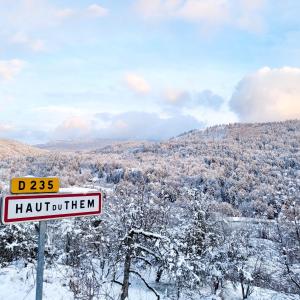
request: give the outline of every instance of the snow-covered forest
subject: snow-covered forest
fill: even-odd
[[[300,299],[300,120],[273,123],[255,124],[236,124],[212,127],[204,130],[191,131],[163,142],[132,142],[117,144],[86,152],[59,152],[39,150],[26,155],[5,153],[0,160],[0,189],[3,195],[9,192],[9,182],[12,177],[31,175],[40,177],[55,176],[60,178],[62,188],[83,188],[100,191],[104,194],[103,213],[100,217],[89,217],[61,220],[48,222],[46,252],[45,289],[45,299],[144,299],[177,300],[202,299]],[[0,225],[0,299],[33,299],[34,291],[38,228],[36,223],[23,223],[9,226]]]

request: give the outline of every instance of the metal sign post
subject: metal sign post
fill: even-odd
[[[36,300],[42,300],[43,290],[43,282],[44,262],[44,258],[45,240],[46,234],[47,222],[45,221],[40,221],[39,224],[38,248],[38,257],[37,266],[36,287]]]

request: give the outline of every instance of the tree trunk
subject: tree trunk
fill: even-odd
[[[220,283],[219,279],[215,279],[213,282],[213,291],[214,295],[216,295],[219,288]]]
[[[156,274],[156,277],[155,282],[159,283],[162,275],[163,273],[163,268],[159,268]]]
[[[70,256],[70,246],[71,242],[70,239],[71,241],[70,235],[71,234],[67,233],[66,238],[66,244],[65,248],[66,256],[66,265],[70,266],[71,265]]]
[[[180,286],[178,286],[177,289],[177,300],[181,299],[180,298]]]
[[[240,281],[242,292],[242,298],[243,300],[247,298],[245,295],[244,285],[243,280],[240,274]]]
[[[133,239],[133,233],[130,233],[126,239],[125,243],[127,248],[124,265],[124,271],[122,287],[122,291],[120,300],[124,300],[128,299],[129,282],[130,272],[131,262],[132,258],[132,254],[133,248],[132,249]]]

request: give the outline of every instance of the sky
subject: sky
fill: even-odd
[[[235,122],[266,122],[300,118],[300,0],[106,0],[100,1],[72,0],[0,0],[0,138],[10,138],[33,144],[57,140],[86,140],[95,138],[128,139],[165,139],[192,129]]]

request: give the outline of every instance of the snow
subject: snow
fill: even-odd
[[[90,185],[86,184],[84,187],[80,187],[76,186],[65,188],[60,188],[59,191],[61,193],[83,193],[96,192],[100,192],[98,191],[104,192],[107,194],[109,194],[113,192],[113,188],[109,185],[94,185],[96,184]]]
[[[130,231],[136,234],[141,234],[145,236],[159,239],[164,239],[166,238],[161,235],[156,233],[155,233],[147,231],[146,231],[139,229],[133,229]]]
[[[0,300],[35,300],[35,266],[31,265],[26,267],[16,264],[0,269],[0,281],[1,285],[0,292]],[[66,270],[56,265],[56,268],[46,269],[44,275],[44,285],[43,300],[69,300],[74,299],[73,295],[68,288],[68,284],[64,278]],[[300,300],[300,296],[291,294],[285,294],[266,289],[259,288],[255,287],[253,294],[249,298],[249,300]],[[144,285],[132,276],[132,285],[129,290],[129,300],[156,300],[156,296],[150,291],[145,288]],[[232,300],[241,300],[241,292],[239,288],[235,289],[232,284],[228,283],[226,288],[223,293],[222,298],[217,296],[204,296],[209,291],[204,288],[202,292],[203,296],[197,299],[202,300],[211,300],[215,299]],[[120,286],[109,284],[102,288],[110,295],[111,299],[117,299],[120,293]],[[170,300],[168,296],[173,287],[169,286],[164,288],[160,287],[161,299],[164,300]],[[185,300],[189,299],[188,297],[183,295],[181,300]],[[101,296],[98,300],[106,300],[105,296]]]
[[[13,265],[8,267],[0,269],[0,280],[1,284],[0,293],[0,299],[11,300],[35,300],[35,269],[34,265],[23,267]],[[62,275],[59,271],[59,269],[54,270],[54,269],[44,271],[44,287],[43,300],[69,300],[73,299],[72,294],[68,291],[67,287],[62,285],[64,284]]]
[[[253,218],[241,217],[228,217],[224,219],[228,222],[236,222],[243,223],[260,224],[272,224],[276,222],[274,220]]]
[[[82,187],[78,187],[74,186],[75,187],[61,188],[60,187],[59,192],[62,193],[84,193],[95,192],[99,192],[99,190],[91,188]]]
[[[248,299],[251,300],[299,300],[300,296],[298,295],[281,293],[272,290],[255,287],[253,292]],[[233,284],[229,284],[227,288],[226,287],[225,292],[223,296],[223,300],[241,300],[241,290],[239,286],[236,290],[232,285]]]

